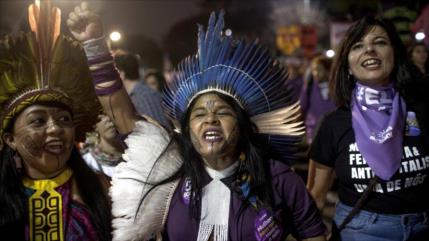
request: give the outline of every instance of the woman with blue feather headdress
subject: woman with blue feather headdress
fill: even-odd
[[[217,17],[212,13],[206,30],[200,25],[198,32],[198,53],[183,60],[177,69],[177,73],[173,81],[167,85],[164,95],[165,110],[173,121],[178,124],[178,133],[171,134],[148,118],[137,116],[127,95],[120,83],[102,34],[102,27],[97,17],[85,7],[80,6],[69,17],[68,24],[74,36],[83,43],[93,76],[95,89],[101,103],[122,134],[126,134],[127,149],[123,157],[125,161],[118,166],[112,180],[111,194],[113,198],[113,240],[147,240],[154,235],[165,240],[212,240],[216,241],[237,240],[284,240],[290,234],[300,240],[324,240],[325,229],[315,205],[302,180],[285,164],[297,158],[298,146],[304,135],[304,126],[301,120],[299,103],[293,103],[291,94],[283,85],[287,75],[284,69],[273,60],[266,49],[256,42],[233,41],[232,37],[223,35],[223,11]]]

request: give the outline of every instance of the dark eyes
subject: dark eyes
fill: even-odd
[[[60,116],[58,120],[62,122],[71,122],[72,120],[70,116]]]
[[[35,118],[31,120],[30,119],[30,124],[37,126],[39,126],[45,123],[46,122],[44,118]]]
[[[57,124],[67,124],[72,122],[72,118],[70,116],[66,115],[62,115],[58,117],[57,118],[55,121]],[[37,118],[38,117],[31,119],[29,123],[32,125],[37,126],[41,126],[45,124],[46,124],[47,121],[46,118],[41,117]]]

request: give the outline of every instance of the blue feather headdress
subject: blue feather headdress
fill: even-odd
[[[299,104],[292,101],[292,94],[285,82],[287,78],[286,70],[273,59],[266,48],[256,42],[234,41],[231,36],[224,36],[222,32],[224,25],[224,12],[221,11],[216,22],[216,16],[212,12],[206,32],[200,24],[198,31],[198,54],[194,56],[189,56],[180,63],[173,81],[167,85],[164,95],[164,102],[169,116],[174,120],[179,121],[193,101],[202,94],[210,92],[218,92],[232,97],[249,115],[258,128],[258,133],[267,138],[275,158],[288,160],[295,159],[298,146],[305,132],[304,124],[301,120]]]

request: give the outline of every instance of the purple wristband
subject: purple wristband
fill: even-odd
[[[112,85],[108,87],[98,88],[96,86],[95,91],[96,95],[99,96],[109,95],[114,93],[121,89],[123,85],[121,80],[116,79]],[[105,80],[104,82],[106,82]]]
[[[123,85],[118,72],[115,67],[113,63],[110,63],[98,69],[91,71],[91,75],[93,80],[93,84],[95,87],[95,92],[97,96],[109,95],[121,89]],[[108,61],[113,59],[110,54],[104,54],[87,61],[90,65],[94,65]],[[112,85],[107,87],[100,87],[97,85],[113,81],[115,82]]]
[[[96,57],[91,59],[88,59],[88,64],[91,65],[92,65],[105,62],[113,60],[113,58],[111,54],[109,53],[110,54],[106,54],[99,56]]]
[[[93,71],[91,71],[91,73],[93,80],[94,84],[98,84],[115,79],[120,79],[120,77],[117,71],[113,65],[112,64],[110,65],[105,67],[101,69]]]

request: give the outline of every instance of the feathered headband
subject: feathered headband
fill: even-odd
[[[234,41],[231,36],[224,36],[222,32],[224,25],[224,12],[220,11],[217,21],[215,14],[211,14],[206,32],[199,25],[198,38],[198,54],[194,56],[189,56],[180,63],[176,74],[172,82],[168,84],[164,94],[164,102],[169,116],[174,120],[180,120],[192,102],[202,94],[210,92],[218,92],[232,97],[249,115],[258,128],[258,133],[268,138],[274,157],[284,160],[289,160],[297,158],[295,154],[299,143],[305,132],[305,128],[301,119],[299,102],[293,103],[290,89],[285,83],[287,76],[285,69],[272,58],[267,49],[256,42]]]
[[[11,124],[16,116],[27,107],[36,103],[60,103],[69,107],[72,112],[76,128],[76,140],[83,140],[85,132],[90,130],[96,121],[100,106],[93,89],[91,77],[84,52],[79,43],[60,35],[60,9],[52,7],[50,0],[43,0],[38,4],[32,4],[29,8],[29,21],[32,32],[20,35],[14,38],[9,36],[0,41],[0,139],[2,134]],[[0,150],[3,145],[0,141]]]

